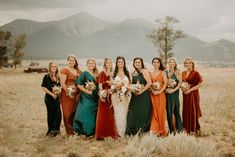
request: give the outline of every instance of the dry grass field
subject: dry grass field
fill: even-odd
[[[61,128],[62,133],[59,137],[52,138],[44,137],[47,129],[46,118],[46,108],[43,101],[44,94],[40,87],[41,81],[44,74],[32,73],[27,74],[22,72],[22,68],[14,70],[8,69],[0,70],[0,157],[78,157],[122,157],[126,156],[131,157],[143,157],[147,156],[152,157],[160,156],[181,157],[213,157],[217,156],[226,157],[230,157],[235,156],[235,69],[229,68],[225,69],[221,68],[201,68],[199,69],[203,76],[204,84],[200,90],[201,96],[201,105],[203,116],[200,120],[202,129],[202,133],[200,137],[189,136],[184,134],[162,138],[157,137],[153,135],[136,136],[131,138],[129,137],[117,140],[107,139],[103,141],[97,141],[93,138],[89,139],[80,136],[67,138],[65,134],[63,122]]]

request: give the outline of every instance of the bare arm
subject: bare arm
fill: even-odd
[[[99,83],[99,90],[103,90],[102,85],[102,83]]]
[[[143,76],[145,79],[147,83],[144,87],[142,91],[141,90],[142,93],[149,89],[152,83],[151,78],[149,72],[150,71],[144,70],[143,71]]]
[[[68,91],[67,87],[65,83],[67,78],[67,75],[63,74],[61,74],[60,77],[60,83],[64,91],[67,93]]]
[[[202,86],[203,83],[201,81],[200,83],[193,87],[189,89],[190,91],[191,92],[198,89]]]
[[[45,93],[51,95],[55,100],[57,97],[57,95],[48,90],[46,87],[42,87],[42,89]]]
[[[166,89],[167,83],[167,76],[165,72],[163,70],[162,74],[163,78],[163,86],[159,92],[161,93]]]
[[[90,95],[92,95],[92,91],[90,91],[85,88],[81,85],[77,84],[77,86],[79,89],[81,91]]]

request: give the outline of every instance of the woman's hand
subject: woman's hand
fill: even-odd
[[[184,94],[188,95],[191,91],[191,89],[187,89],[189,90],[185,90],[184,93]]]
[[[88,89],[87,94],[92,95],[92,91],[89,91]]]
[[[152,90],[152,92],[154,95],[158,95],[162,93],[160,91]]]
[[[136,92],[135,93],[136,97],[138,95],[140,95],[144,92],[141,90]]]
[[[173,89],[167,89],[167,91],[166,89],[167,93],[171,94],[175,92],[174,91]]]
[[[53,93],[52,94],[51,96],[56,100],[57,99],[57,95]]]

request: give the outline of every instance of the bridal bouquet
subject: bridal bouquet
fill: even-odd
[[[171,78],[169,80],[168,78],[167,87],[172,89],[175,88],[175,87],[177,84],[176,80]]]
[[[76,87],[72,86],[70,86],[67,88],[68,90],[67,96],[72,99],[74,98],[74,94],[77,92]]]
[[[189,82],[183,81],[181,85],[181,87],[183,90],[184,91],[188,90],[189,88],[190,90],[190,85],[187,83]]]
[[[161,83],[158,81],[154,82],[153,82],[151,86],[151,88],[155,91],[159,91],[161,87]]]
[[[55,86],[52,87],[52,92],[57,95],[60,94],[61,90],[61,88],[60,87],[55,85]]]
[[[144,85],[140,84],[139,80],[138,79],[136,84],[132,84],[131,87],[131,91],[135,93],[135,94],[141,91],[144,87]]]
[[[112,98],[113,103],[118,104],[120,102],[126,102],[126,103],[128,102],[131,95],[131,94],[128,89],[130,89],[130,88],[126,82],[124,81],[116,80],[112,80],[111,83],[111,93],[115,96],[113,97]]]
[[[120,96],[129,96],[130,93],[128,91],[128,86],[125,82],[117,80],[112,80],[111,85],[111,90],[112,94],[116,94]]]
[[[85,84],[85,88],[89,91],[94,91],[92,90],[96,89],[96,86],[94,82],[92,81],[87,81]]]
[[[105,100],[108,96],[108,94],[107,90],[100,90],[98,94],[99,94],[100,100],[103,102],[105,102]]]

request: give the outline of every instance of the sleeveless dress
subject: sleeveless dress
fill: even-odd
[[[140,95],[135,95],[133,92],[132,94],[129,106],[127,117],[127,123],[126,134],[130,135],[134,135],[138,133],[140,131],[144,132],[148,132],[150,128],[150,125],[152,113],[152,106],[151,101],[150,92],[151,91],[147,90]],[[136,82],[138,81],[145,86],[147,83],[142,74],[143,73],[139,74],[135,75],[137,76],[133,76],[132,83],[134,84],[138,83]]]
[[[96,88],[97,89],[93,90],[92,95],[90,95],[84,92],[81,92],[79,101],[77,107],[76,112],[74,117],[73,126],[74,131],[79,134],[83,134],[87,136],[91,136],[95,134],[96,117],[97,113],[98,97],[98,93],[97,95],[98,90],[98,86],[96,82],[96,80],[89,72],[85,71],[84,72],[80,74],[76,81],[76,84],[83,85],[88,81],[92,81],[96,84]]]
[[[119,94],[115,93],[113,94],[112,95],[112,101],[114,112],[115,122],[117,131],[119,136],[123,137],[125,134],[126,126],[126,122],[127,110],[130,99],[130,96],[124,96],[124,99],[120,100],[120,98]],[[126,75],[123,79],[118,76],[117,76],[113,79],[116,81],[121,81],[127,85],[129,82],[129,80]]]
[[[167,135],[165,134],[167,133],[166,130],[165,126],[166,116],[166,99],[165,94],[163,91],[161,94],[157,95],[154,95],[151,91],[152,109],[152,116],[150,130],[153,133],[155,133],[161,136]],[[162,71],[163,72],[162,70],[154,79],[152,75],[151,76],[152,82],[154,82],[159,81],[161,85],[162,86],[164,82],[163,81]]]
[[[117,134],[114,117],[114,113],[111,100],[111,95],[108,95],[104,102],[100,100],[99,99],[98,108],[96,122],[96,138],[103,138],[108,137],[117,138]],[[103,90],[107,90],[111,88],[107,81],[110,81],[110,76],[107,76],[103,70],[99,75],[97,80],[98,84],[102,84],[102,88]]]
[[[167,114],[168,125],[170,133],[171,133],[175,130],[173,130],[172,118],[174,115],[175,119],[176,127],[176,131],[180,132],[181,130],[182,132],[183,128],[180,113],[180,108],[179,93],[179,89],[173,93],[166,93],[167,107],[166,106]],[[169,78],[167,79],[172,79],[174,80],[178,83],[175,86],[175,87],[178,86],[179,81],[176,76],[174,72],[173,75]],[[169,71],[166,71],[167,75]]]

